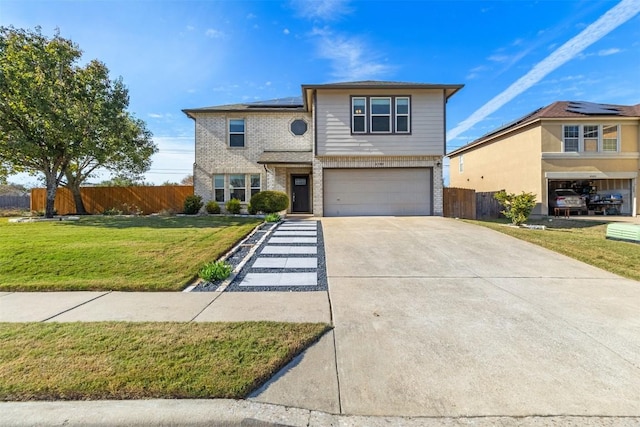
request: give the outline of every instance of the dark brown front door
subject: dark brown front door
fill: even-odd
[[[291,187],[292,209],[292,213],[306,213],[310,212],[310,204],[309,197],[310,193],[309,188],[309,175],[291,175]]]

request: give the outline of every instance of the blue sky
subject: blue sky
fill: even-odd
[[[0,25],[27,28],[38,26],[50,37],[58,27],[62,36],[74,40],[84,52],[83,60],[98,59],[106,63],[113,77],[122,76],[130,92],[130,111],[147,123],[160,149],[146,178],[150,182],[179,181],[191,172],[193,160],[194,126],[180,109],[300,95],[300,85],[342,81],[375,80],[464,84],[464,88],[450,99],[447,110],[448,152],[499,126],[556,100],[578,100],[628,105],[640,103],[640,0],[434,1],[295,0],[275,1],[165,1],[135,0],[69,1],[1,0],[0,5]],[[35,184],[35,178],[15,177],[11,180]]]

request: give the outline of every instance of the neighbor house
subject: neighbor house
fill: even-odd
[[[223,206],[226,201],[236,198],[246,205],[253,194],[262,190],[276,190],[284,192],[291,198],[289,213],[311,213],[318,216],[387,215],[442,215],[443,193],[442,161],[445,153],[446,101],[463,86],[451,85],[370,81],[329,84],[302,85],[302,96],[275,100],[182,110],[195,121],[195,150],[194,181],[195,193],[205,201],[214,200]]]
[[[630,106],[561,101],[549,105],[495,130],[476,140],[450,153],[450,183],[452,187],[470,188],[482,192],[505,190],[514,194],[523,191],[536,193],[538,203],[533,214],[547,215],[549,211],[549,198],[554,196],[554,190],[561,188],[573,189],[590,201],[622,200],[619,213],[636,216],[638,209],[638,178],[640,153],[640,104]],[[591,206],[598,208],[598,201]]]

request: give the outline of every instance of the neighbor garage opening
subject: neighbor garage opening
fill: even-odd
[[[548,180],[548,192],[549,196],[553,195],[555,189],[572,189],[582,196],[585,200],[587,204],[589,214],[602,215],[631,215],[632,211],[632,179],[587,179],[583,180],[575,179],[573,180]]]
[[[323,169],[323,184],[324,216],[380,216],[391,215],[398,216],[421,215],[432,215],[433,197],[433,175],[432,168],[365,168],[361,169]]]

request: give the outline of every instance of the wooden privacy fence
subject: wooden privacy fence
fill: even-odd
[[[471,219],[495,219],[503,216],[501,212],[504,209],[494,197],[497,191],[487,192],[476,192],[472,189],[452,188],[445,188],[443,196],[443,216],[448,217]]]
[[[184,206],[184,201],[187,196],[194,194],[194,186],[135,186],[133,187],[87,187],[81,188],[81,195],[87,212],[91,214],[102,214],[105,210],[114,208],[119,209],[124,204],[137,206],[145,214],[157,213],[164,209],[182,213]],[[76,213],[76,208],[72,193],[67,188],[58,188],[54,208],[59,215]],[[44,211],[46,206],[46,188],[31,189],[31,211]]]
[[[472,219],[476,219],[476,195],[475,190],[471,189],[455,188],[444,188],[443,199],[443,215],[446,217]]]
[[[503,216],[501,212],[504,208],[500,204],[494,197],[497,191],[491,192],[476,192],[476,219],[494,219],[499,218]]]

